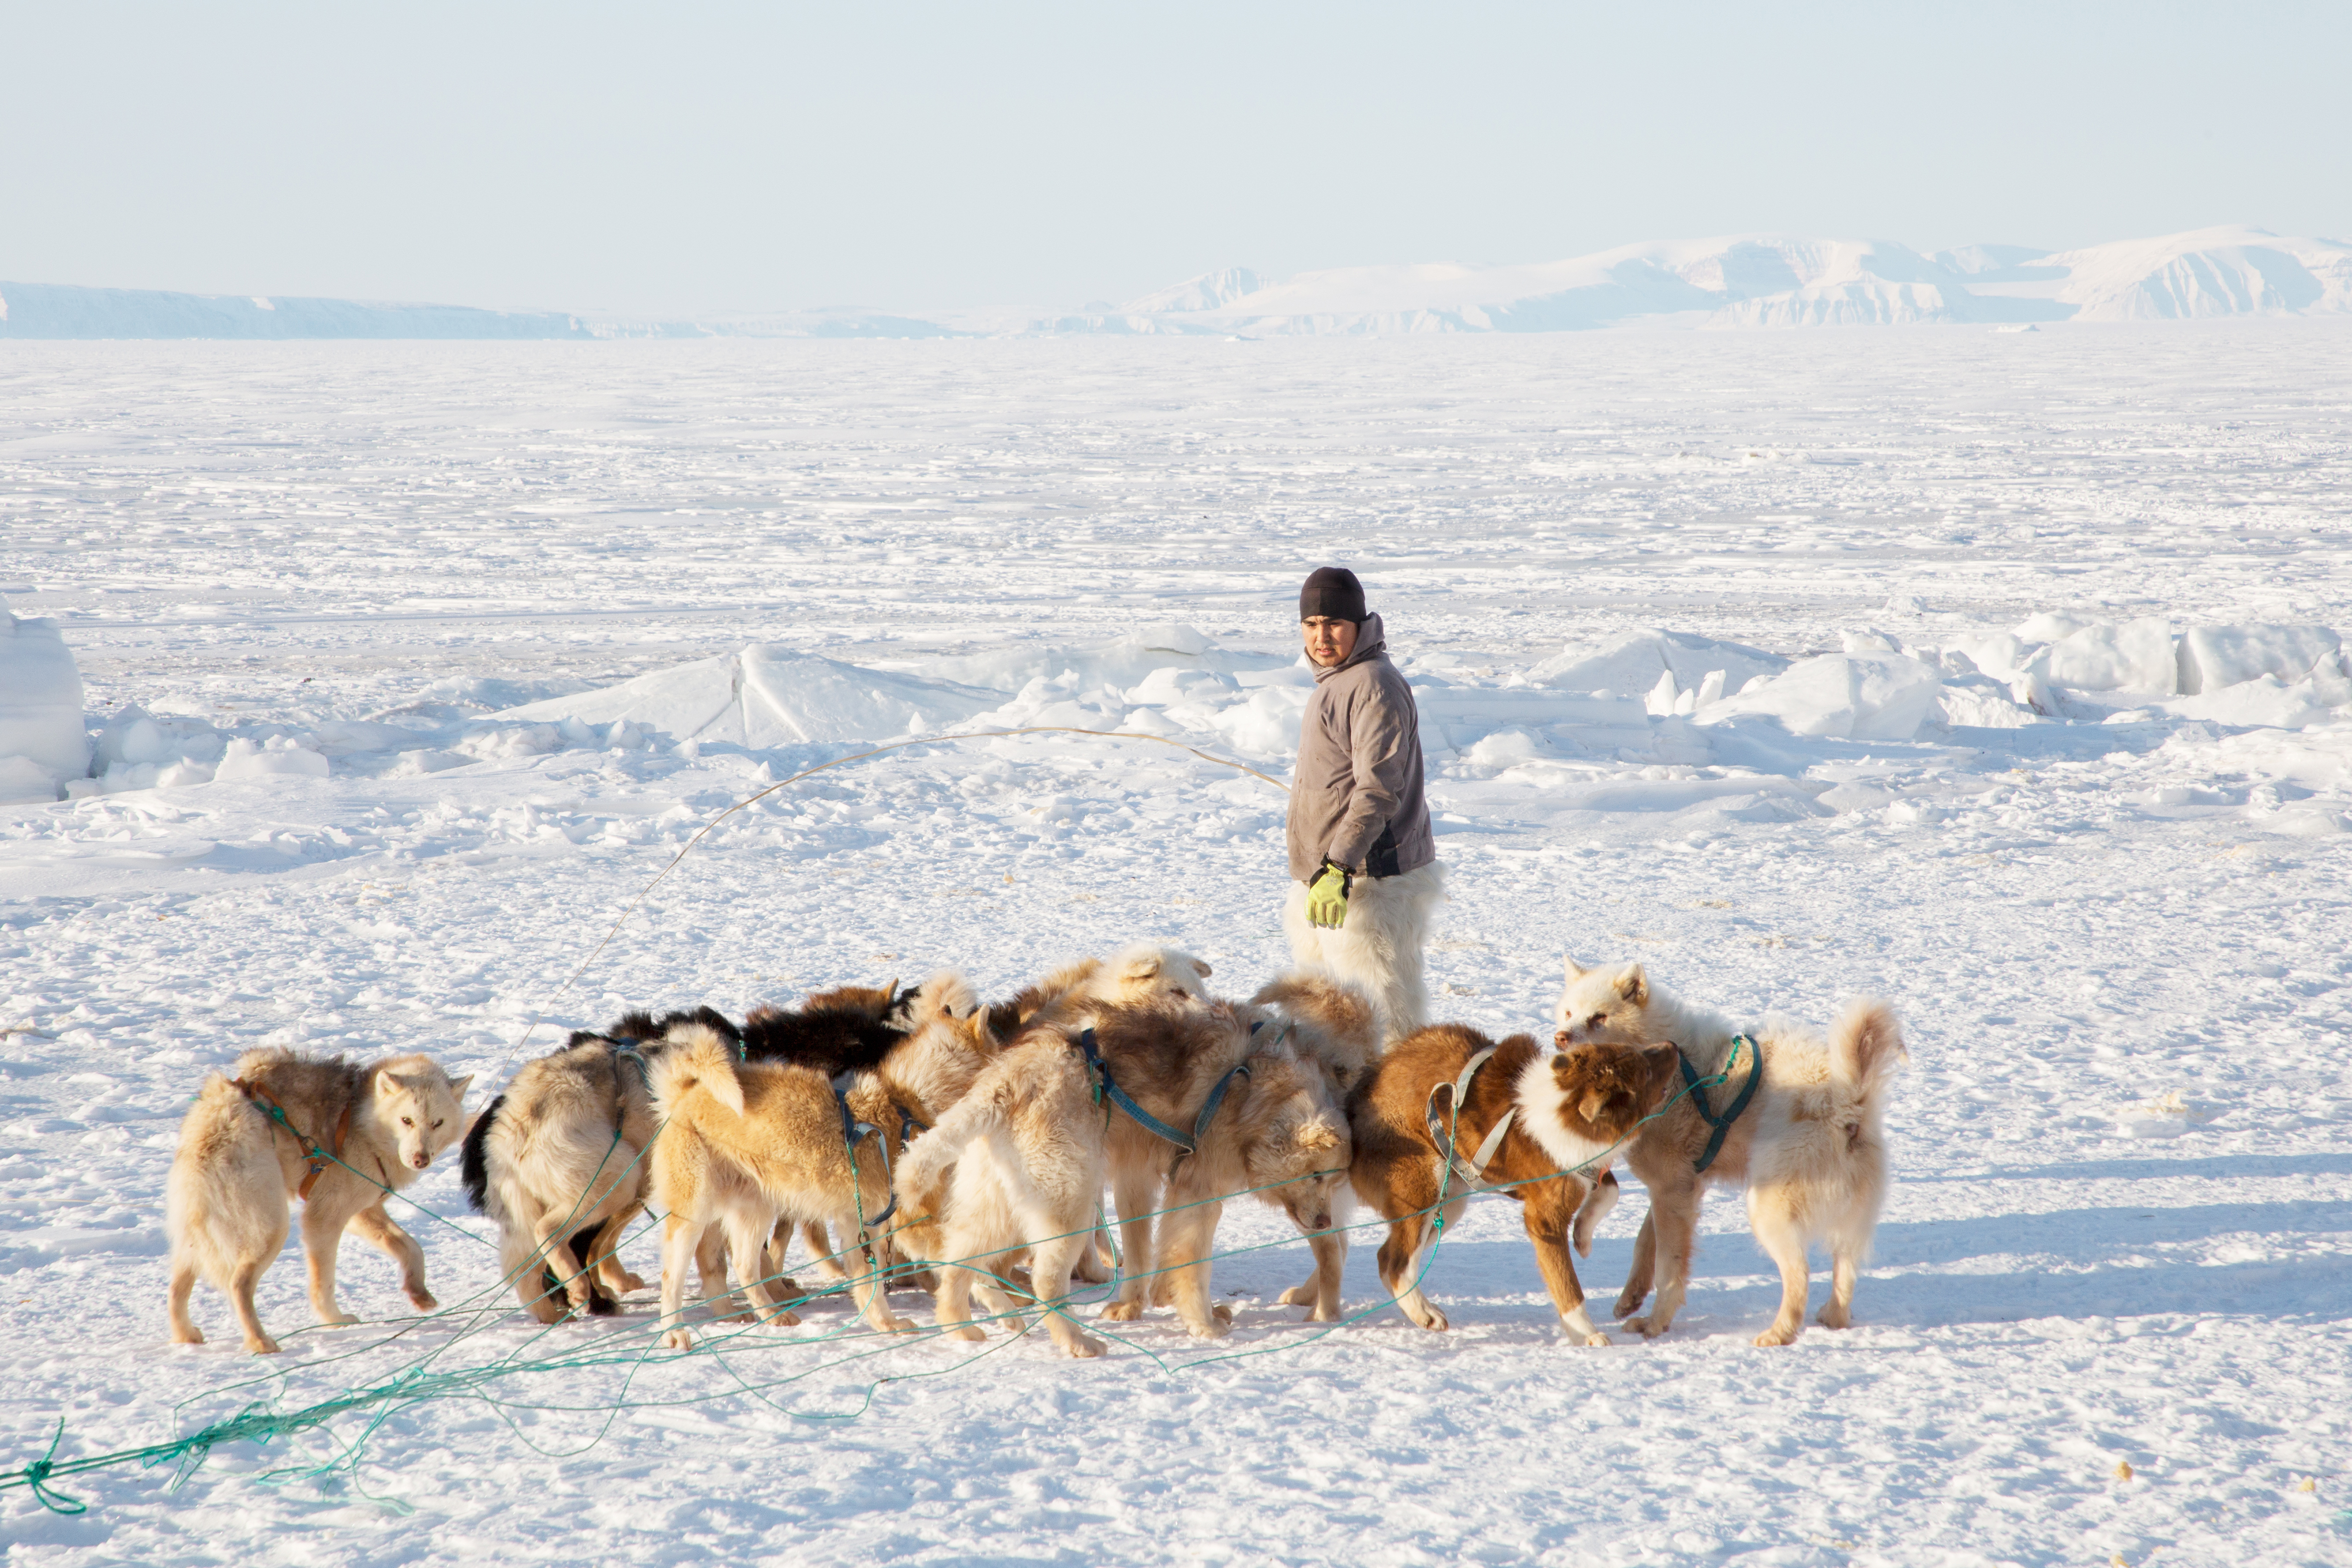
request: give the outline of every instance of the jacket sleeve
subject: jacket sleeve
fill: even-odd
[[[1352,870],[1361,870],[1372,847],[1397,811],[1419,739],[1412,712],[1376,681],[1370,681],[1350,705],[1349,724],[1351,789],[1348,802],[1325,852],[1332,862]]]

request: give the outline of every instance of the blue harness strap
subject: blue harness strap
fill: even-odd
[[[1733,1037],[1731,1053],[1717,1081],[1727,1078],[1737,1061],[1740,1049],[1744,1046],[1750,1055],[1751,1064],[1747,1081],[1728,1108],[1719,1117],[1710,1111],[1701,1080],[1686,1057],[1677,1052],[1683,1080],[1700,1115],[1714,1130],[1702,1155],[1695,1163],[1695,1172],[1705,1173],[1714,1162],[1731,1126],[1748,1105],[1761,1080],[1761,1053],[1753,1039],[1743,1034]]]

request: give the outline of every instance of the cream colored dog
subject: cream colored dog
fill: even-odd
[[[1321,1071],[1332,1103],[1344,1108],[1353,1089],[1378,1063],[1382,1048],[1380,1016],[1369,995],[1358,986],[1314,972],[1293,972],[1266,984],[1251,999],[1260,1017],[1287,1026],[1289,1045]],[[1332,1180],[1323,1224],[1307,1232],[1316,1268],[1307,1281],[1282,1293],[1281,1304],[1308,1306],[1308,1322],[1337,1322],[1340,1315],[1340,1288],[1348,1246],[1344,1225],[1352,1193],[1344,1175]]]
[[[229,1296],[249,1352],[272,1354],[281,1348],[258,1320],[253,1298],[257,1281],[285,1245],[294,1199],[303,1202],[301,1226],[312,1310],[322,1323],[340,1326],[360,1321],[341,1312],[336,1294],[337,1252],[346,1228],[383,1250],[400,1265],[406,1299],[421,1312],[438,1305],[425,1285],[423,1249],[385,1211],[386,1197],[415,1180],[463,1131],[461,1099],[471,1076],[452,1082],[434,1059],[418,1053],[390,1057],[365,1066],[305,1057],[282,1050],[257,1050],[240,1055],[231,1074],[208,1076],[185,1118],[166,1187],[166,1228],[169,1244],[168,1319],[173,1343],[202,1343],[205,1337],[188,1313],[189,1296],[199,1278]]]
[[[937,1121],[961,1098],[997,1050],[984,1011],[960,1018],[942,1013],[893,1049],[875,1071],[856,1073],[841,1099],[824,1073],[796,1064],[739,1063],[723,1037],[691,1026],[671,1031],[668,1050],[652,1064],[652,1099],[662,1129],[650,1155],[654,1199],[666,1208],[660,1327],[668,1348],[690,1349],[693,1338],[682,1322],[686,1265],[709,1230],[721,1229],[734,1259],[758,1260],[776,1239],[766,1275],[745,1285],[755,1312],[769,1322],[788,1326],[798,1321],[774,1287],[783,1227],[819,1221],[862,1249],[866,1264],[848,1281],[859,1312],[877,1332],[909,1332],[886,1301],[881,1220],[891,1204],[890,1166],[903,1158],[908,1133]],[[850,1144],[842,1123],[844,1100],[854,1121],[872,1127]]]
[[[1664,1334],[1684,1301],[1700,1205],[1709,1185],[1745,1186],[1752,1232],[1782,1274],[1783,1298],[1774,1322],[1753,1342],[1762,1346],[1786,1345],[1801,1334],[1809,1288],[1808,1246],[1826,1239],[1833,1262],[1831,1293],[1817,1320],[1827,1328],[1847,1327],[1859,1268],[1866,1258],[1888,1179],[1883,1113],[1895,1075],[1907,1057],[1895,1015],[1885,1001],[1852,1002],[1826,1036],[1782,1020],[1768,1019],[1743,1031],[1760,1049],[1761,1075],[1754,1099],[1729,1125],[1711,1163],[1697,1171],[1716,1130],[1707,1116],[1727,1114],[1744,1087],[1755,1059],[1744,1045],[1733,1061],[1734,1024],[1721,1014],[1680,1001],[1651,985],[1639,964],[1612,971],[1582,968],[1570,957],[1556,1014],[1556,1042],[1564,1048],[1590,1041],[1675,1044],[1699,1078],[1726,1073],[1724,1083],[1677,1098],[1638,1131],[1624,1161],[1648,1188],[1652,1202],[1615,1313],[1645,1337]],[[1646,1316],[1632,1317],[1654,1285],[1657,1301]]]
[[[911,1217],[898,1239],[914,1253],[942,1265],[938,1323],[973,1340],[967,1301],[975,1291],[992,1311],[1014,1317],[1013,1263],[1030,1260],[1029,1294],[1045,1310],[1055,1343],[1073,1356],[1098,1355],[1102,1344],[1080,1330],[1066,1307],[1072,1269],[1092,1230],[1105,1177],[1119,1193],[1132,1273],[1103,1316],[1114,1322],[1137,1316],[1152,1267],[1148,1208],[1165,1179],[1167,1203],[1176,1211],[1161,1232],[1160,1259],[1179,1315],[1196,1337],[1225,1334],[1231,1313],[1210,1303],[1208,1261],[1223,1198],[1253,1189],[1288,1209],[1302,1230],[1328,1229],[1332,1195],[1347,1166],[1347,1130],[1317,1068],[1270,1030],[1255,1036],[1234,1007],[1163,994],[1122,1006],[1053,1009],[982,1073],[959,1108],[915,1143],[900,1171],[899,1191]],[[1122,1113],[1105,1119],[1081,1040],[1090,1027],[1106,1072],[1149,1112],[1200,1135],[1196,1149],[1163,1176],[1177,1150]],[[1228,1079],[1224,1095],[1204,1126],[1199,1116],[1217,1082]]]

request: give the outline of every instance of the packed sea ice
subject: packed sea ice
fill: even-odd
[[[469,1393],[394,1396],[269,1445],[223,1442],[184,1479],[131,1463],[50,1479],[84,1514],[0,1490],[10,1563],[701,1561],[1985,1563],[2352,1562],[2352,1136],[2350,917],[2352,329],[2315,322],[1731,337],[1671,332],[1468,341],[9,345],[0,382],[0,1244],[11,1333],[0,1355],[0,1470],[163,1444],[261,1402],[278,1412],[448,1373]],[[1912,1051],[1890,1119],[1895,1180],[1850,1330],[1756,1349],[1779,1289],[1732,1194],[1708,1205],[1689,1305],[1663,1340],[1565,1344],[1508,1199],[1480,1199],[1429,1270],[1454,1328],[1430,1334],[1383,1302],[1360,1228],[1336,1329],[1276,1304],[1307,1258],[1279,1213],[1232,1205],[1213,1286],[1237,1316],[1214,1344],[1152,1312],[1082,1365],[1031,1337],[881,1344],[835,1296],[684,1358],[651,1350],[649,1293],[620,1318],[541,1329],[518,1315],[446,1159],[408,1192],[442,1314],[408,1317],[382,1256],[344,1249],[345,1330],[311,1324],[292,1247],[259,1292],[284,1356],[245,1357],[217,1294],[197,1295],[208,1346],[163,1343],[162,1192],[181,1113],[202,1075],[262,1042],[367,1056],[425,1049],[492,1091],[520,1061],[630,1007],[749,1006],[956,967],[997,998],[1058,960],[1150,936],[1209,957],[1219,988],[1244,996],[1281,967],[1282,811],[1281,779],[1311,683],[1294,644],[1297,580],[1328,560],[1361,573],[1416,695],[1450,894],[1431,957],[1439,1015],[1543,1036],[1562,957],[1627,964],[1734,1015],[1825,1021],[1849,995],[1891,998]],[[1643,1205],[1634,1186],[1579,1270],[1600,1307],[1622,1284]]]

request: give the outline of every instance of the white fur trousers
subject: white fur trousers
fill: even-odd
[[[1394,877],[1354,879],[1343,925],[1336,929],[1317,928],[1306,919],[1307,883],[1291,883],[1286,899],[1282,924],[1297,967],[1320,970],[1366,989],[1379,1010],[1384,1044],[1425,1026],[1429,1006],[1424,976],[1424,951],[1436,904],[1444,899],[1444,867],[1433,862]]]

